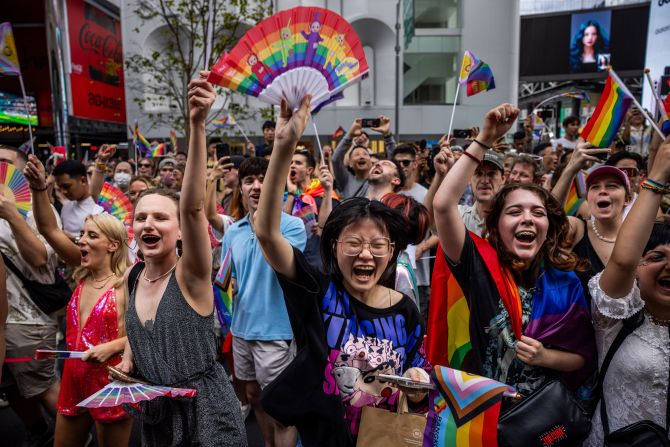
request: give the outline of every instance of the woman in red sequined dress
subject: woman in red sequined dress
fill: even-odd
[[[24,172],[33,192],[33,210],[38,229],[49,244],[68,265],[76,267],[74,274],[78,284],[67,307],[66,318],[66,338],[67,350],[85,352],[83,359],[69,359],[65,361],[58,403],[54,446],[85,446],[91,427],[95,421],[98,443],[102,446],[128,445],[133,419],[120,407],[93,409],[78,408],[77,404],[109,383],[106,365],[119,364],[126,340],[124,322],[126,299],[123,276],[128,266],[127,231],[119,220],[108,214],[91,215],[86,218],[81,236],[75,244],[60,228],[46,194],[44,168],[36,157],[31,156]]]

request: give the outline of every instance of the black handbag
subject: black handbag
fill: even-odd
[[[2,256],[5,264],[22,283],[33,303],[44,313],[48,315],[65,307],[68,303],[72,295],[72,292],[67,283],[58,272],[54,272],[55,283],[51,284],[43,284],[25,277],[22,273],[10,260],[3,252]]]
[[[579,446],[589,434],[591,429],[591,423],[587,413],[581,406],[570,390],[559,379],[550,379],[537,389],[529,396],[514,404],[500,415],[498,423],[498,445],[502,447],[510,447],[514,446],[535,447]]]
[[[661,427],[653,421],[643,420],[621,428],[611,433],[606,409],[605,398],[602,388],[607,370],[614,356],[626,337],[643,323],[644,317],[641,311],[626,319],[623,325],[609,349],[602,364],[598,382],[598,390],[601,397],[600,410],[604,435],[605,446],[610,447],[666,447],[670,446],[668,438],[668,428],[670,424],[670,399],[667,399],[666,418],[666,428]],[[667,391],[670,393],[670,377]]]

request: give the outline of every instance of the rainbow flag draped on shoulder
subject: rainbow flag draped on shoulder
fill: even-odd
[[[503,396],[516,397],[516,390],[506,384],[480,376],[443,366],[436,366],[431,375],[431,380],[437,388],[429,393],[429,409],[422,447],[497,447],[497,429],[501,403]]]
[[[581,137],[595,146],[603,148],[610,146],[616,135],[622,123],[629,108],[633,101],[632,96],[623,83],[611,69],[604,87],[604,89],[594,112],[581,133]]]
[[[588,376],[595,367],[595,342],[591,320],[581,284],[574,272],[565,272],[552,267],[543,268],[537,282],[537,290],[533,296],[532,311],[528,325],[522,330],[520,297],[511,272],[500,264],[497,254],[487,241],[473,233],[468,232],[476,250],[486,266],[488,275],[480,281],[491,281],[500,295],[500,300],[508,311],[515,339],[519,340],[522,334],[557,348],[585,356],[586,364],[582,371],[564,376],[569,385],[575,385]],[[426,344],[426,356],[433,365],[443,365],[464,370],[475,374],[483,374],[482,368],[486,347],[473,345],[473,331],[478,331],[476,339],[487,340],[489,336],[485,331],[488,321],[478,325],[472,323],[471,314],[472,310],[468,299],[448,266],[442,249],[440,245],[433,272]]]

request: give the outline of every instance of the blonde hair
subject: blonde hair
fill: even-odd
[[[111,241],[120,243],[118,249],[111,254],[111,270],[119,279],[114,285],[115,289],[119,287],[123,284],[123,277],[126,270],[130,265],[128,257],[128,248],[126,243],[128,239],[128,234],[126,229],[122,222],[110,214],[106,213],[87,216],[85,220],[93,222],[104,235]],[[74,279],[78,281],[91,275],[90,269],[80,266],[75,269],[73,275]]]

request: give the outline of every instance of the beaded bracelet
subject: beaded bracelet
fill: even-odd
[[[35,192],[39,192],[46,191],[48,188],[48,186],[46,186],[43,188],[36,188],[31,186],[30,189]]]
[[[670,193],[670,189],[661,184],[660,183],[650,179],[646,179],[641,185],[641,188],[646,189],[655,193],[662,194],[666,194]]]
[[[483,161],[480,160],[475,156],[467,151],[463,151],[464,156],[465,155],[474,161],[478,164],[479,164]]]

